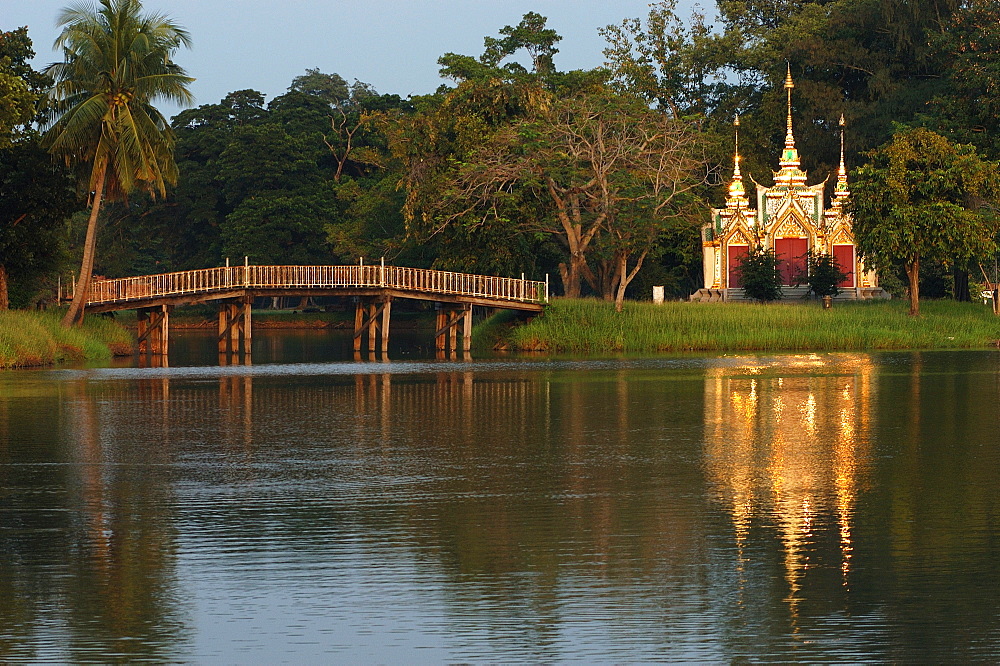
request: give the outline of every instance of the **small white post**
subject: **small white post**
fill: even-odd
[[[658,305],[662,305],[664,302],[664,286],[652,286],[652,299],[654,304]]]
[[[245,255],[244,272],[244,285],[245,287],[249,285],[249,267],[248,256]]]
[[[226,268],[229,268],[230,266],[230,258],[228,257],[226,257],[226,265],[225,263]]]
[[[380,286],[385,286],[385,268],[384,255],[381,259],[380,272]]]
[[[546,273],[545,278],[545,303],[549,303],[549,275],[550,274]]]

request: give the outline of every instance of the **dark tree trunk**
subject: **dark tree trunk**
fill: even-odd
[[[920,256],[913,257],[906,265],[906,271],[909,281],[910,315],[915,316],[919,315],[919,278]]]
[[[9,309],[8,275],[5,265],[0,264],[0,310],[4,311]]]
[[[971,297],[969,286],[969,281],[970,277],[968,271],[957,268],[953,268],[953,296],[954,300],[962,302],[971,302]]]

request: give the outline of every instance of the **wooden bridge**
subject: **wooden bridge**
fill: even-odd
[[[368,352],[386,351],[389,337],[391,306],[394,299],[410,299],[434,302],[437,314],[435,341],[437,350],[458,351],[458,334],[461,329],[463,351],[468,351],[472,343],[472,306],[540,312],[548,301],[548,282],[379,265],[325,266],[266,266],[240,265],[125,278],[93,280],[87,298],[86,311],[90,313],[135,309],[138,315],[138,339],[141,350],[156,355],[167,355],[170,313],[175,306],[215,302],[219,304],[219,353],[250,355],[252,334],[251,313],[254,298],[283,296],[352,298],[355,302],[354,349],[360,352],[366,339]]]

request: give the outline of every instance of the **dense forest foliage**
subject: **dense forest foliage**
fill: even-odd
[[[543,279],[549,272],[558,291],[620,300],[627,293],[645,296],[651,284],[663,284],[679,298],[701,286],[700,228],[711,206],[720,204],[733,163],[732,118],[741,116],[742,169],[765,185],[776,167],[785,127],[783,78],[788,67],[795,78],[795,139],[812,183],[837,170],[840,114],[847,119],[847,161],[852,170],[877,157],[875,149],[914,127],[932,131],[951,144],[969,144],[987,162],[1000,158],[1000,2],[977,0],[718,0],[717,17],[679,16],[673,1],[654,3],[648,14],[605,27],[605,67],[590,71],[559,70],[559,35],[535,12],[485,40],[482,54],[442,54],[441,75],[449,82],[432,93],[405,99],[314,68],[291,80],[287,92],[270,100],[256,90],[235,90],[220,101],[183,111],[171,119],[179,178],[164,199],[137,194],[103,207],[95,273],[116,276],[218,266],[226,261],[285,264],[371,261]],[[14,305],[28,305],[51,292],[54,274],[69,274],[86,225],[85,196],[73,201],[71,172],[43,158],[36,129],[44,125],[46,80],[27,66],[32,47],[25,28],[0,35],[0,278],[9,275]],[[924,296],[962,295],[966,276],[981,279],[980,263],[993,275],[995,244],[979,242],[973,257],[964,246],[926,260],[920,277]],[[904,260],[882,252],[879,263],[885,283],[904,290]],[[977,214],[995,233],[990,200],[975,201]]]

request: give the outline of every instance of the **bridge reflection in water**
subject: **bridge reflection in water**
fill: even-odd
[[[303,365],[301,371],[270,367],[58,372],[0,390],[0,479],[7,522],[0,576],[0,626],[7,627],[5,653],[13,661],[84,661],[106,655],[151,661],[204,660],[248,649],[233,642],[232,623],[268,627],[271,637],[316,629],[317,640],[353,640],[359,648],[341,661],[363,661],[365,647],[401,637],[407,650],[429,635],[456,637],[438,661],[471,661],[490,653],[500,661],[737,661],[767,654],[777,661],[939,661],[957,644],[990,663],[996,655],[996,510],[998,417],[971,398],[993,405],[1000,390],[1000,360],[983,353],[928,355],[829,354],[814,356],[456,364],[394,363]],[[214,652],[178,653],[192,635]],[[30,653],[41,636],[67,653]],[[412,615],[432,618],[421,635]],[[332,638],[318,631],[332,626],[348,628]],[[301,612],[288,613],[289,590]]]

